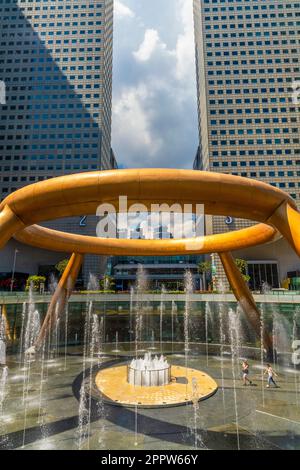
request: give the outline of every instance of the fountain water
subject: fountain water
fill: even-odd
[[[206,302],[205,307],[205,338],[206,354],[206,358],[207,368],[209,364],[209,323],[212,319],[212,314],[209,302]]]
[[[1,367],[0,370],[0,422],[0,442],[1,446],[5,445],[8,441],[5,431],[3,416],[4,402],[7,394],[8,372],[8,367],[4,366],[1,374]]]
[[[27,412],[31,375],[31,364],[34,360],[35,352],[35,348],[34,346],[40,330],[40,316],[38,310],[36,309],[33,294],[33,286],[30,286],[29,293],[29,298],[24,318],[24,337],[22,342],[23,346],[23,350],[21,354],[23,353],[23,366],[24,370],[23,391],[24,419],[22,448],[24,448],[25,442],[27,423]]]
[[[133,320],[134,316],[134,297],[135,291],[134,293],[134,289],[131,285],[130,292],[130,307],[129,316],[130,314],[129,321],[129,328],[130,344],[134,343],[133,342],[134,332]]]
[[[165,298],[166,290],[164,286],[162,286],[161,293],[160,305],[159,309],[160,313],[160,348],[161,354],[163,351],[163,318],[165,310]]]
[[[58,318],[58,313],[57,311],[55,322],[54,334],[53,343],[53,358],[56,359],[57,359],[59,354],[60,336],[60,318]]]
[[[142,342],[143,318],[143,302],[142,295],[147,291],[148,285],[148,281],[146,273],[142,265],[139,265],[137,273],[136,292],[137,300],[136,304],[135,331],[135,358],[138,358],[139,347],[139,343]],[[136,403],[135,410],[135,446],[139,445],[137,439],[138,433],[138,403]]]
[[[23,354],[23,350],[24,344],[23,346],[24,336],[25,322],[27,305],[25,301],[22,306],[21,326],[20,338],[19,355],[19,363],[20,369],[22,366]]]
[[[48,285],[49,292],[53,295],[56,290],[58,283],[56,276],[52,273],[50,276],[50,277]]]
[[[91,338],[89,355],[92,362],[96,354],[99,361],[99,349],[100,327],[98,315],[94,314],[92,315],[91,332]],[[91,365],[89,374],[88,391],[88,395],[89,399],[88,404],[88,434],[90,434],[91,417],[92,399],[93,374],[93,368]],[[89,445],[89,440],[88,443]]]
[[[78,448],[82,449],[83,444],[87,441],[87,449],[89,446],[89,436],[91,412],[91,399],[92,377],[93,371],[92,366],[96,350],[97,341],[99,341],[99,321],[97,315],[93,315],[93,302],[88,294],[86,305],[86,312],[84,328],[83,360],[83,370],[79,404],[79,420],[77,433],[78,435]],[[96,291],[98,288],[98,281],[95,275],[89,274],[88,291]],[[87,371],[87,363],[90,362],[89,374]],[[100,359],[97,356],[97,361]]]
[[[281,363],[288,364],[288,357],[283,353],[289,351],[290,340],[290,336],[288,333],[290,326],[288,320],[281,315],[280,314],[276,305],[274,305],[272,310],[273,326],[272,330],[273,336],[273,357],[274,365],[276,365],[280,356]]]
[[[238,365],[240,345],[240,332],[239,327],[238,308],[236,313],[231,308],[229,311],[229,323],[230,339],[231,353],[232,367],[233,389],[234,400],[235,418],[236,429],[237,443],[237,447],[239,451],[240,449],[239,420],[238,406],[237,401],[237,394],[236,379],[237,375],[236,372],[236,368]]]
[[[185,364],[186,370],[188,365],[189,344],[190,340],[189,335],[189,321],[191,309],[191,296],[193,292],[193,279],[192,275],[190,271],[185,272],[185,300],[184,323],[184,342],[185,360]]]
[[[224,423],[225,421],[225,412],[226,408],[225,391],[224,368],[224,348],[226,339],[225,334],[225,319],[226,311],[225,300],[226,299],[222,298],[221,302],[219,304],[219,331],[220,351],[220,355],[221,377],[222,398],[223,404],[223,409]],[[225,293],[225,289],[224,286],[220,281],[220,291],[224,298]]]
[[[294,314],[293,320],[292,341],[292,345],[296,344],[295,343],[298,339],[298,318],[300,318],[300,311],[299,307],[297,307]],[[297,373],[297,367],[295,359],[293,362],[294,374],[295,387],[296,405],[298,406],[300,405],[299,400],[299,382],[298,384],[299,377]]]
[[[170,383],[171,377],[171,367],[168,363],[165,357],[161,356],[158,358],[156,355],[153,359],[150,353],[146,353],[144,357],[145,358],[133,359],[128,368],[128,381],[131,385],[138,386],[162,386],[166,385]]]
[[[82,382],[80,391],[79,410],[78,441],[78,448],[82,449],[83,444],[87,441],[87,448],[89,448],[89,436],[91,416],[91,409],[93,374],[93,361],[97,354],[97,361],[99,361],[99,346],[97,351],[97,345],[99,341],[100,333],[100,329],[98,316],[92,313],[93,303],[89,302],[86,316],[84,334],[83,361],[83,369]],[[90,362],[90,367],[88,372],[87,367],[87,362]]]
[[[152,328],[151,335],[151,345],[148,349],[153,351],[157,349],[155,346],[155,333],[153,329]]]
[[[81,450],[84,444],[88,438],[89,424],[88,398],[86,393],[85,384],[83,380],[80,389],[79,409],[78,432],[77,430],[78,436],[78,449]]]
[[[262,402],[264,408],[265,406],[265,400],[264,379],[264,352],[265,354],[264,345],[265,324],[265,313],[264,308],[265,308],[263,304],[261,304],[260,313],[261,314],[260,319],[260,350],[261,370],[261,382],[262,398]]]
[[[104,444],[104,439],[103,439],[105,432],[105,426],[104,421],[106,417],[106,411],[104,403],[104,400],[101,394],[97,402],[97,414],[100,426],[98,442],[101,448]],[[97,328],[93,331],[97,339],[95,346],[95,355],[98,356],[98,366],[100,366],[102,362],[103,358],[103,352],[104,330],[104,319],[102,316],[99,323],[99,330],[97,333]]]
[[[40,364],[40,380],[39,401],[38,422],[41,426],[44,422],[44,415],[45,413],[43,399],[43,388],[45,380],[44,368],[45,362],[45,349],[46,343],[44,339],[41,349]]]
[[[116,331],[115,336],[115,349],[111,351],[116,354],[120,352],[119,345],[119,335],[118,331]]]
[[[172,354],[174,351],[174,326],[175,316],[177,320],[177,314],[178,308],[177,310],[177,305],[174,300],[173,302],[172,300],[171,318],[171,332],[172,350]]]
[[[139,265],[137,273],[136,294],[137,299],[136,303],[135,322],[135,354],[137,358],[138,352],[142,352],[141,348],[143,337],[142,338],[143,328],[143,294],[147,291],[148,281],[146,273],[142,265]]]
[[[0,366],[3,365],[3,367],[6,363],[6,319],[4,315],[2,315],[2,311],[1,310],[0,319]]]
[[[202,449],[207,449],[207,448],[204,443],[203,439],[199,431],[200,427],[200,417],[199,394],[199,388],[197,379],[194,376],[192,379],[192,392],[193,414],[193,424],[192,429],[194,437],[194,448],[195,450]]]
[[[23,358],[26,362],[27,356],[29,357],[33,354],[34,346],[36,340],[40,330],[40,316],[38,311],[35,306],[33,295],[33,286],[31,286],[29,292],[29,299],[27,304],[27,308],[25,312],[24,325],[23,353],[24,357]]]
[[[68,301],[65,308],[65,319],[64,338],[64,343],[65,341],[64,348],[64,371],[68,370],[67,369],[67,363],[68,345],[68,333],[69,315],[69,306]]]

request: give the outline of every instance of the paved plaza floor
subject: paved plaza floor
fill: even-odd
[[[195,406],[189,404],[184,406],[146,409],[142,408],[118,407],[100,401],[100,407],[95,394],[91,399],[92,407],[90,426],[80,445],[81,449],[125,450],[129,449],[160,450],[223,449],[300,449],[300,396],[299,391],[300,373],[290,367],[277,367],[279,388],[267,389],[265,381],[261,381],[261,363],[250,360],[250,369],[253,382],[253,386],[243,386],[238,366],[233,373],[231,356],[225,356],[223,362],[218,355],[207,358],[205,355],[190,355],[188,359],[188,367],[205,372],[217,382],[218,390],[214,395]],[[66,359],[63,354],[55,359],[46,360],[41,373],[41,363],[36,362],[30,363],[30,372],[22,370],[15,356],[10,356],[8,362],[9,371],[7,393],[1,413],[0,438],[1,449],[78,449],[80,437],[78,417],[83,366],[82,356],[79,350],[68,350]],[[124,363],[125,358],[109,353],[102,361],[102,366],[114,367]],[[183,354],[169,354],[168,359],[173,367],[184,366],[185,358]],[[99,365],[86,362],[86,370],[93,365],[95,371],[92,376],[93,382]]]

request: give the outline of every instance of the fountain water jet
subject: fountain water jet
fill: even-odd
[[[2,369],[2,373],[0,377],[0,442],[1,446],[7,444],[8,442],[8,438],[5,431],[3,415],[4,406],[4,402],[7,395],[8,373],[8,368],[9,367],[5,366]],[[0,374],[1,372],[1,367],[0,369]]]
[[[185,300],[184,323],[184,340],[185,362],[185,366],[187,370],[188,364],[189,344],[190,340],[189,335],[189,321],[191,309],[191,296],[193,292],[193,279],[192,275],[190,271],[186,271],[185,276]]]
[[[236,376],[236,368],[238,365],[239,356],[240,342],[239,322],[238,315],[231,309],[229,309],[229,319],[230,341],[231,350],[232,368],[233,388],[234,402],[235,418],[237,442],[237,449],[240,450],[239,420],[238,406],[237,401]]]
[[[176,315],[176,320],[177,318],[177,305],[174,300],[173,302],[172,300],[171,318],[171,331],[172,349],[172,354],[174,351],[174,318]]]
[[[143,321],[143,294],[147,291],[148,281],[146,273],[141,263],[138,267],[137,276],[136,291],[136,295],[137,301],[136,301],[135,324],[135,354],[137,359],[138,353],[143,351],[140,348],[142,343]]]
[[[7,341],[6,334],[7,327],[6,324],[6,319],[4,315],[2,315],[2,311],[1,310],[0,319],[0,367],[1,365],[5,366],[6,362],[6,339]]]
[[[146,353],[144,358],[137,359],[133,359],[128,367],[128,381],[131,385],[138,386],[150,387],[157,386],[163,386],[169,384],[171,379],[171,367],[168,363],[165,357],[161,356],[159,358],[156,356],[153,358],[150,353]]]
[[[193,424],[192,429],[194,437],[194,450],[203,449],[207,449],[207,448],[204,443],[203,439],[199,431],[200,424],[199,419],[200,415],[199,394],[199,388],[197,379],[194,376],[192,379],[192,392],[193,414]]]
[[[298,339],[298,325],[297,321],[300,316],[300,311],[299,307],[297,307],[294,314],[293,320],[292,341],[292,345],[296,344],[295,343]],[[294,373],[295,389],[296,400],[296,404],[299,408],[299,382],[298,384],[299,377],[297,371],[296,359],[293,362]]]
[[[165,310],[165,297],[166,291],[164,286],[163,284],[161,291],[160,308],[159,306],[160,316],[160,350],[162,354],[163,352],[163,317]]]
[[[206,302],[205,305],[205,338],[206,354],[206,358],[207,368],[209,365],[209,321],[213,320],[212,319],[212,314],[209,302]]]
[[[219,331],[220,351],[220,355],[221,377],[222,396],[223,404],[223,409],[224,423],[225,421],[225,411],[226,407],[225,394],[224,368],[224,358],[225,334],[224,328],[225,326],[225,315],[226,311],[224,295],[225,295],[225,290],[224,286],[221,282],[220,285],[220,291],[223,297],[219,305]]]
[[[260,350],[261,370],[261,382],[262,398],[262,403],[264,408],[265,406],[265,400],[264,379],[264,352],[265,354],[264,345],[265,325],[265,308],[263,304],[262,303],[260,311],[261,315],[260,322],[260,329],[261,333],[260,342]]]

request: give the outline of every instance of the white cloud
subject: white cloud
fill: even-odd
[[[195,57],[192,0],[151,0],[151,7],[135,0],[127,0],[127,4],[131,7],[135,4],[135,17],[130,32],[125,22],[120,22],[117,27],[121,34],[115,48],[117,59],[114,66],[113,122],[113,145],[120,163],[128,167],[191,167],[198,141]],[[157,8],[161,8],[161,16],[157,17]],[[173,15],[171,20],[169,13],[171,7]],[[140,17],[146,25],[142,24]]]
[[[142,43],[137,51],[133,52],[133,54],[137,61],[142,62],[146,62],[152,57],[153,53],[157,50],[166,50],[166,46],[160,39],[158,31],[154,29],[147,29],[145,32],[144,38]]]
[[[114,13],[117,19],[118,18],[125,18],[123,17],[133,18],[135,17],[135,13],[127,6],[125,4],[118,0],[115,0],[114,5]]]
[[[125,146],[127,152],[135,154],[140,151],[141,161],[146,153],[150,156],[158,152],[162,143],[160,139],[155,137],[151,132],[151,114],[147,105],[148,100],[151,99],[151,92],[144,83],[136,87],[130,87],[122,90],[120,97],[116,100],[113,107],[114,121],[114,127],[117,131],[115,141],[117,146]]]
[[[181,22],[183,27],[183,31],[178,37],[176,47],[176,75],[179,80],[187,78],[192,76],[192,71],[195,71],[195,57],[194,34],[193,9],[192,1],[181,0],[177,0],[178,4],[177,10],[179,13],[179,19]]]

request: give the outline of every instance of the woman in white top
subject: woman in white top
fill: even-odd
[[[268,381],[267,388],[270,388],[271,385],[273,385],[277,388],[278,386],[275,381],[274,379],[274,375],[275,377],[279,377],[278,376],[269,363],[268,365],[267,363],[267,367],[265,371],[265,376],[267,373],[268,377]]]

